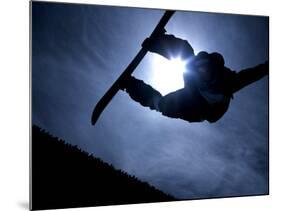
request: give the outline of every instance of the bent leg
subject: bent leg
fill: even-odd
[[[141,80],[135,78],[131,76],[127,81],[125,90],[129,95],[132,99],[139,103],[143,106],[148,107],[153,110],[157,110],[158,112],[158,104],[162,97],[161,93],[156,90],[149,85],[148,85]]]
[[[162,113],[162,115],[172,118],[179,118],[191,122],[200,122],[206,119],[206,114],[209,109],[208,104],[201,95],[194,93],[189,90],[182,89],[171,93],[167,95],[163,96],[156,90],[149,85],[145,84],[142,80],[137,79],[131,76],[127,81],[125,90],[129,95],[132,99],[144,106]]]
[[[268,75],[269,70],[269,66],[268,61],[266,62],[258,65],[252,68],[250,68],[244,69],[237,73],[234,79],[233,83],[232,92],[234,93],[240,90],[246,86],[256,81],[257,81],[267,75]]]

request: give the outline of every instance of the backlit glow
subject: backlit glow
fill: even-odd
[[[183,74],[186,70],[186,61],[182,60],[180,57],[176,57],[169,60],[161,56],[157,55],[153,55],[152,62],[152,68],[153,74],[152,81],[151,85],[156,89],[163,95],[164,95],[182,88],[184,87]]]

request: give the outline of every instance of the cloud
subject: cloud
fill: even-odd
[[[93,107],[125,68],[138,51],[144,38],[149,35],[161,16],[163,11],[126,8],[46,3],[33,2],[32,51],[32,115],[33,123],[39,125],[53,134],[95,155],[119,168],[132,174],[181,199],[267,193],[268,187],[268,82],[266,78],[244,89],[234,97],[229,110],[223,118],[216,123],[189,123],[182,120],[166,118],[159,113],[143,107],[133,101],[125,93],[119,92],[106,109],[94,128],[90,123],[90,118]],[[206,13],[189,13],[177,12],[166,29],[176,35],[189,40],[197,51],[202,50],[217,51],[223,53],[227,65],[238,70],[264,61],[268,56],[268,19],[261,17],[225,15],[217,15]],[[149,53],[134,74],[144,80],[150,81]]]

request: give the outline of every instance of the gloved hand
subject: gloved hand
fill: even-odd
[[[154,43],[157,38],[158,37],[164,35],[166,33],[166,29],[164,27],[158,34],[152,37],[147,37],[143,42],[141,46],[147,50],[151,49],[151,48],[154,44]]]
[[[146,38],[143,42],[141,46],[145,49],[147,50],[151,49],[151,47],[153,44],[153,38],[148,38],[150,37]]]

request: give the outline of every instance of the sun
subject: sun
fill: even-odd
[[[152,60],[152,80],[151,85],[156,89],[163,95],[164,95],[182,88],[184,87],[183,74],[186,70],[186,61],[181,59],[180,57],[176,57],[169,60],[161,56],[157,55],[153,55]]]

